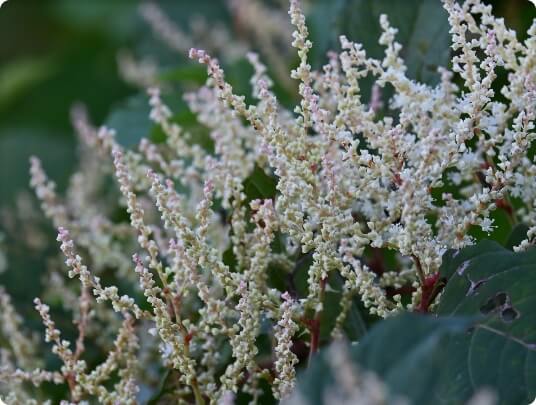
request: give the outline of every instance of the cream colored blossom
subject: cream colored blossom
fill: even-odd
[[[328,294],[340,294],[340,309],[330,336],[340,341],[354,298],[358,298],[371,315],[385,317],[421,306],[427,280],[439,271],[444,251],[474,244],[471,232],[475,226],[490,234],[495,228],[492,213],[504,209],[513,224],[520,219],[530,229],[516,250],[529,249],[536,241],[536,162],[529,152],[535,140],[536,88],[536,23],[529,30],[524,42],[480,0],[442,0],[449,19],[453,56],[449,66],[438,67],[438,84],[421,83],[409,77],[403,50],[387,15],[380,16],[381,34],[377,42],[385,49],[380,58],[370,57],[362,45],[343,36],[320,70],[314,70],[308,57],[313,47],[301,1],[291,0],[287,21],[259,1],[230,0],[229,9],[262,46],[261,52],[245,55],[254,70],[251,78],[252,100],[236,92],[221,67],[243,54],[243,43],[227,41],[229,33],[200,19],[192,20],[192,34],[174,24],[156,3],[143,3],[140,11],[155,35],[180,54],[197,44],[208,49],[191,48],[188,56],[207,67],[208,79],[204,85],[183,95],[187,105],[214,146],[213,151],[201,147],[197,126],[180,126],[166,100],[171,88],[159,83],[157,64],[122,53],[119,66],[125,79],[147,89],[150,121],[166,136],[163,143],[143,138],[135,148],[127,149],[117,143],[113,129],[92,126],[83,108],[73,109],[72,120],[80,141],[81,164],[69,183],[65,198],[61,198],[37,158],[31,158],[31,182],[44,212],[57,230],[68,277],[52,262],[46,297],[56,297],[63,288],[63,306],[74,306],[76,326],[88,325],[74,345],[64,340],[50,313],[50,308],[38,298],[35,302],[45,326],[45,337],[64,364],[59,371],[31,370],[30,340],[17,330],[22,324],[4,290],[0,291],[2,332],[10,342],[2,357],[0,376],[17,383],[26,381],[68,383],[72,402],[95,399],[103,403],[135,403],[139,380],[160,380],[159,370],[166,369],[174,385],[171,394],[178,403],[233,403],[236,394],[250,394],[254,401],[260,398],[263,379],[270,383],[276,399],[301,400],[294,391],[297,360],[292,343],[310,336],[310,354],[318,349],[319,327]],[[329,354],[329,364],[340,383],[323,400],[332,403],[382,404],[389,398],[384,384],[375,376],[352,366],[338,345]],[[106,359],[91,371],[83,358],[84,338],[97,335]],[[249,190],[257,175],[269,177],[275,184],[275,191],[267,197],[251,200]],[[297,54],[297,64],[281,82],[282,69],[277,52],[281,43]],[[376,269],[366,251],[394,252],[396,267]],[[276,83],[298,88],[296,106],[290,109],[277,98]],[[275,341],[267,362],[260,351],[261,337],[273,336]],[[10,396],[12,402],[29,398],[19,383]],[[297,271],[305,272],[304,293],[293,286]],[[276,273],[285,285],[275,289],[271,274]],[[118,220],[117,210],[129,214],[126,223]],[[506,83],[496,80],[500,70],[508,77]],[[411,290],[404,298],[390,290]],[[136,368],[137,360],[156,367]],[[374,82],[369,96],[364,79]],[[119,190],[109,187],[112,174]]]

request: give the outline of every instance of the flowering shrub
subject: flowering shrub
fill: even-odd
[[[297,370],[311,364],[311,376],[324,360],[333,373],[319,372],[325,391],[310,403],[424,403],[433,395],[453,403],[494,403],[495,394],[519,404],[535,396],[535,327],[528,326],[522,301],[534,302],[534,293],[510,285],[516,280],[489,283],[515,266],[535,266],[530,249],[536,235],[536,168],[532,148],[536,102],[536,23],[523,43],[481,0],[442,0],[450,25],[453,55],[450,65],[437,68],[441,79],[435,86],[410,79],[394,29],[385,14],[380,18],[383,59],[371,58],[360,44],[340,36],[340,52],[328,52],[328,62],[319,71],[312,68],[308,57],[313,45],[300,1],[291,0],[289,12],[293,33],[282,26],[283,13],[266,8],[260,1],[230,1],[231,7],[267,55],[246,54],[253,69],[250,97],[235,93],[213,51],[229,64],[239,58],[247,44],[230,41],[224,27],[209,28],[200,21],[192,35],[182,31],[153,3],[142,6],[141,13],[159,37],[180,53],[198,42],[208,44],[211,50],[189,49],[189,58],[207,67],[207,83],[183,96],[195,118],[195,125],[183,126],[164,101],[173,88],[158,75],[158,65],[123,52],[118,59],[123,78],[147,90],[150,115],[159,136],[143,138],[134,149],[122,146],[111,127],[94,128],[80,106],[73,110],[73,121],[82,149],[79,171],[72,176],[65,198],[59,196],[36,156],[31,159],[31,182],[43,211],[57,229],[65,266],[54,266],[47,283],[46,297],[33,301],[45,327],[45,338],[62,364],[53,370],[42,369],[36,336],[26,333],[5,289],[0,289],[2,345],[0,379],[7,403],[39,403],[47,400],[40,386],[53,383],[67,388],[65,403],[134,404],[153,394],[152,403],[218,403],[287,401],[291,403],[309,403],[296,387]],[[469,331],[504,338],[506,350],[520,344],[526,352],[525,390],[508,397],[502,375],[475,380],[464,374],[457,396],[428,384],[426,397],[416,395],[419,371],[409,367],[396,371],[413,377],[405,383],[364,357],[375,341],[405,351],[404,342],[416,343],[428,336],[436,347],[446,335],[459,344]],[[517,255],[497,246],[477,245],[476,228],[490,234],[498,210],[502,210],[513,224],[520,222],[529,226],[513,248]],[[289,76],[298,84],[299,103],[290,111],[278,98],[274,84],[293,90],[279,46],[291,35],[299,60]],[[78,335],[67,339],[57,326],[47,301],[59,299],[73,315]],[[481,274],[472,260],[488,248],[505,262],[486,262],[488,273]],[[358,325],[382,318],[373,337],[363,337]],[[353,365],[345,340],[357,341],[360,352]],[[422,371],[429,379],[438,372],[420,356]],[[404,312],[438,313],[439,319],[399,315]],[[453,318],[452,325],[446,315],[485,315],[485,319]],[[389,327],[402,319],[410,330],[403,332]],[[520,273],[519,279],[534,287],[534,275]],[[263,20],[267,26],[282,25],[281,29],[265,30],[254,22]],[[467,295],[467,308],[447,310],[449,303],[463,304]],[[479,350],[495,356],[484,338]],[[338,342],[320,356],[317,352],[332,341]],[[374,81],[369,94],[364,94],[365,80]],[[513,373],[524,372],[518,363],[509,364]],[[504,85],[497,80],[499,74],[509,78]],[[271,70],[260,61],[265,57]]]

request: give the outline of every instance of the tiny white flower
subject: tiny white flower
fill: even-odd
[[[493,226],[493,220],[487,217],[488,218],[485,218],[481,221],[480,226],[483,232],[490,233],[491,233],[496,226]]]

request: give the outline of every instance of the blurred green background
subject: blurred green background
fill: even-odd
[[[148,108],[145,98],[142,111],[130,111],[132,100],[140,91],[124,82],[119,76],[117,64],[117,53],[124,48],[140,55],[150,54],[161,63],[162,67],[180,66],[187,61],[186,55],[177,55],[154,37],[138,11],[140,2],[135,0],[10,0],[0,8],[0,232],[6,236],[2,244],[8,251],[9,271],[0,274],[0,284],[4,284],[25,313],[33,313],[31,301],[40,291],[40,276],[45,271],[46,259],[57,252],[50,223],[43,219],[36,203],[31,206],[20,205],[21,196],[33,196],[29,186],[29,157],[34,154],[40,158],[49,177],[56,182],[61,193],[76,166],[77,158],[76,139],[70,121],[70,110],[74,103],[86,104],[92,122],[99,125],[109,121],[119,127],[118,139],[123,140],[132,134],[139,140],[148,124]],[[159,3],[179,25],[184,25],[189,16],[200,15],[213,19],[229,20],[224,3],[210,0],[186,1],[179,0]],[[37,234],[37,229],[25,229],[25,219],[31,219],[47,236],[48,242],[45,251],[28,249],[29,234]],[[141,122],[132,122],[132,114],[143,115]],[[125,140],[128,145],[136,142]]]

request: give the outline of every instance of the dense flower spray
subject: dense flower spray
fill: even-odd
[[[229,3],[263,46],[265,55],[246,54],[255,74],[251,78],[253,105],[230,85],[214,52],[231,61],[241,53],[245,44],[212,42],[212,50],[188,49],[190,58],[206,66],[209,77],[204,86],[184,96],[187,103],[214,143],[214,154],[195,142],[195,136],[175,122],[170,108],[163,101],[154,65],[121,53],[120,70],[127,80],[147,89],[151,119],[166,135],[162,144],[143,139],[136,149],[126,149],[116,141],[113,129],[92,127],[82,109],[74,109],[73,120],[84,152],[80,170],[73,177],[65,200],[59,197],[36,156],[31,159],[31,181],[44,212],[56,228],[69,277],[80,281],[70,285],[56,268],[48,289],[63,292],[74,313],[79,336],[75,343],[63,339],[46,304],[39,298],[34,303],[45,325],[45,337],[62,363],[60,371],[32,370],[35,356],[31,338],[19,331],[22,323],[4,289],[0,289],[0,332],[9,342],[0,371],[1,381],[68,384],[71,404],[93,397],[104,403],[135,403],[140,386],[150,381],[150,370],[141,370],[137,363],[151,359],[167,370],[174,384],[170,396],[182,403],[231,403],[240,392],[255,401],[263,395],[262,382],[268,382],[276,399],[288,398],[293,392],[297,367],[318,351],[326,294],[337,292],[340,309],[328,334],[335,340],[342,338],[348,312],[357,296],[372,316],[386,317],[403,310],[430,311],[439,296],[438,272],[444,250],[473,244],[470,230],[477,226],[489,233],[494,226],[490,213],[503,208],[513,222],[520,218],[531,227],[517,250],[527,249],[536,239],[536,166],[529,150],[535,138],[536,90],[536,23],[528,30],[528,39],[523,43],[479,0],[442,0],[452,29],[452,67],[439,67],[440,81],[435,87],[409,79],[394,28],[385,15],[381,16],[383,59],[370,58],[361,45],[341,36],[339,53],[329,52],[327,64],[317,71],[310,66],[309,53],[313,45],[299,0],[291,0],[288,14],[295,31],[259,29],[248,15],[279,21],[281,13],[269,13],[260,2],[235,0]],[[298,65],[286,76],[285,87],[298,86],[299,104],[290,112],[278,100],[263,60],[264,56],[281,76],[275,44],[287,38],[298,53]],[[177,28],[159,8],[151,2],[140,9],[155,33],[171,48],[184,54],[195,40]],[[368,394],[372,403],[384,403],[384,386],[372,376],[352,386],[359,372],[350,370],[345,392],[332,393],[343,403]],[[112,172],[120,191],[119,202],[128,215],[129,224],[114,221],[106,202],[92,203]],[[274,196],[249,199],[244,185],[255,172],[276,181]],[[395,252],[397,269],[377,271],[365,257],[365,250]],[[86,340],[94,339],[108,354],[102,363],[90,366],[83,360]],[[291,283],[302,262],[308,262],[305,291],[301,293]],[[370,104],[362,102],[362,78],[374,77]],[[18,384],[7,397],[9,403],[26,400],[29,394]],[[495,86],[498,68],[507,72],[509,80],[501,89]],[[122,285],[106,285],[108,270],[115,269]],[[285,282],[277,286],[269,277],[274,268]],[[347,367],[340,352],[334,351],[333,363]],[[106,325],[106,339],[97,339],[99,325]],[[389,100],[382,98],[386,86],[395,90]],[[271,346],[268,357],[260,345]],[[127,294],[125,282],[136,287]],[[458,193],[449,192],[449,185],[458,187]]]

